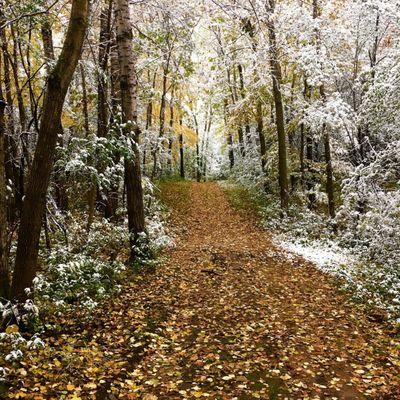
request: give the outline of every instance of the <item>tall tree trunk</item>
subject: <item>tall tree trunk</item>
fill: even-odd
[[[13,112],[13,97],[11,89],[10,67],[9,56],[5,31],[5,29],[1,29],[0,36],[2,46],[3,58],[4,81],[5,97],[9,112],[8,111],[7,120],[5,128],[9,134],[5,136],[5,158],[6,180],[12,182],[13,196],[10,195],[8,217],[10,223],[15,223],[17,219],[17,215],[21,210],[24,190],[23,185],[23,180],[20,179],[21,167],[19,157],[18,145],[15,136],[15,122]]]
[[[274,21],[270,18],[268,22],[268,28],[270,48],[270,62],[273,85],[273,94],[275,106],[276,118],[276,125],[278,136],[278,147],[279,169],[279,181],[280,189],[281,207],[284,209],[288,208],[289,202],[288,175],[287,166],[286,138],[285,133],[284,110],[281,89],[281,83],[282,79],[281,72],[281,67],[278,58],[278,54]],[[273,14],[275,6],[275,0],[268,0],[267,7],[271,15]]]
[[[19,186],[22,190],[22,198],[25,194],[25,184],[26,176],[25,169],[30,167],[30,156],[27,145],[27,118],[22,90],[20,86],[20,82],[19,76],[17,44],[14,31],[11,25],[11,32],[13,39],[13,47],[12,58],[10,55],[9,59],[13,75],[14,85],[15,90],[16,94],[19,118],[20,132],[20,139],[22,150],[20,161]]]
[[[326,124],[324,124],[322,129],[323,129],[324,150],[325,154],[326,170],[326,190],[328,198],[328,207],[329,215],[332,219],[335,218],[334,186],[333,181],[333,171],[331,155],[329,130],[328,130]],[[319,0],[313,0],[313,18],[315,19],[320,16]],[[320,32],[318,28],[316,28],[315,31],[317,51],[317,55],[319,53],[321,45],[321,41]],[[319,89],[320,95],[324,103],[326,103],[326,97],[324,84],[321,84]],[[377,26],[379,26],[379,13],[378,15]]]
[[[257,132],[260,144],[260,149],[261,163],[262,171],[265,175],[266,171],[266,142],[264,132],[263,116],[262,111],[262,104],[260,99],[257,100],[256,111]]]
[[[43,45],[43,50],[46,61],[46,70],[48,78],[50,76],[52,67],[52,63],[54,63],[55,59],[52,30],[49,20],[49,16],[45,14],[44,20],[41,27],[41,33]],[[55,192],[55,201],[57,206],[62,212],[66,212],[68,209],[68,202],[67,185],[66,180],[62,172],[56,170],[54,174]],[[64,135],[62,123],[60,118],[58,125],[58,145],[62,148],[64,143],[63,136]]]
[[[183,123],[182,116],[180,119],[180,126],[181,128],[179,136],[179,143],[180,163],[180,177],[185,180],[184,158],[184,144],[182,128]]]
[[[136,68],[136,59],[133,47],[133,38],[129,4],[129,0],[116,0],[116,16],[118,57],[120,68],[120,83],[122,114],[122,118],[125,125],[124,133],[132,146],[132,155],[125,156],[124,167],[125,165],[125,182],[127,199],[128,221],[128,225],[130,237],[131,255],[131,262],[137,257],[137,247],[141,236],[145,231],[145,220],[144,215],[143,192],[141,178],[141,166],[139,150],[139,128],[137,122],[137,91]]]
[[[234,167],[235,163],[235,158],[233,148],[233,137],[231,133],[229,133],[227,138],[229,155],[230,169],[232,169]]]
[[[232,134],[229,130],[228,133],[227,138],[228,154],[230,169],[232,169],[233,168],[235,163],[235,159],[233,147],[234,143],[233,142],[233,138]],[[227,113],[228,99],[225,99],[224,104],[224,117],[225,127],[228,127],[227,120]]]
[[[6,159],[5,154],[6,151],[5,146],[5,124],[4,113],[6,104],[4,100],[1,85],[0,86],[0,298],[9,299],[10,280],[8,260],[8,253],[7,238],[8,234],[7,211],[7,193],[6,172],[5,163]]]
[[[100,17],[100,29],[98,51],[98,75],[97,82],[98,90],[97,113],[97,135],[100,137],[107,137],[108,121],[108,114],[107,110],[108,98],[107,94],[108,90],[107,79],[106,80],[111,36],[110,31],[112,8],[112,0],[106,0],[106,4],[102,6]]]
[[[157,141],[156,145],[153,151],[153,155],[154,161],[153,171],[152,175],[153,177],[157,175],[157,156],[159,152],[159,147],[164,148],[164,144],[165,124],[166,98],[167,90],[167,83],[168,79],[169,69],[170,55],[165,62],[167,63],[163,68],[162,90],[161,95],[160,105],[159,122],[159,141]],[[161,169],[159,172],[162,174],[163,165],[161,159],[159,160]]]
[[[168,173],[172,175],[172,165],[173,154],[172,152],[173,148],[173,144],[174,138],[173,137],[174,131],[173,133],[174,113],[174,87],[173,85],[171,93],[170,106],[169,104],[170,112],[169,128],[168,143],[168,161],[167,159],[168,167]]]
[[[305,124],[301,122],[300,129],[300,153],[299,157],[300,161],[300,175],[301,173],[300,179],[301,187],[304,188],[305,176],[305,166],[304,157],[305,151],[304,153],[305,141]]]
[[[100,18],[100,27],[98,49],[97,92],[97,136],[104,138],[108,136],[108,124],[109,120],[108,111],[108,86],[107,81],[108,64],[111,42],[111,32],[112,0],[106,0],[101,9]],[[110,219],[114,217],[116,210],[114,202],[112,200],[112,190],[106,190],[102,192],[96,186],[95,197],[97,194],[99,201],[99,207],[105,218]],[[105,167],[104,165],[98,165],[98,169],[103,172]],[[89,204],[89,211],[91,206]],[[88,223],[90,229],[89,219]],[[89,203],[91,200],[89,197]]]
[[[244,100],[246,96],[244,82],[243,70],[243,66],[239,63],[237,67],[238,67],[239,76],[240,88],[241,96],[242,100]],[[245,123],[246,141],[249,146],[251,142],[250,133],[250,127],[247,115],[246,115],[245,119]],[[245,152],[243,155],[245,156]]]
[[[82,108],[84,119],[84,129],[86,137],[90,134],[89,122],[88,103],[87,90],[86,83],[86,79],[84,66],[81,62],[80,65],[81,84],[82,88]]]
[[[207,165],[207,156],[209,144],[209,139],[212,123],[212,119],[213,115],[211,107],[211,105],[208,113],[208,117],[206,121],[205,128],[205,136],[202,143],[202,149],[201,160],[202,158],[201,166],[202,174],[205,180],[206,180]]]
[[[85,74],[84,65],[80,62],[80,71],[82,91],[82,108],[84,120],[84,130],[86,138],[90,135],[89,121],[88,108],[88,103],[86,82],[86,78]],[[96,207],[97,188],[97,184],[94,182],[90,182],[89,185],[90,185],[87,191],[87,199],[88,215],[86,227],[87,232],[89,232],[94,219]]]
[[[326,180],[327,178],[326,186],[326,190],[328,198],[328,207],[329,215],[332,219],[335,218],[335,208],[334,195],[333,172],[330,144],[330,136],[325,127],[324,138],[325,161],[326,163]]]
[[[312,136],[312,132],[303,125],[303,135],[305,138],[305,154],[306,158],[305,169],[305,180],[307,192],[308,203],[308,207],[310,210],[314,210],[316,206],[315,180],[315,171],[313,166],[314,158],[314,140]],[[306,101],[310,101],[311,95],[311,91],[306,78],[304,78],[304,89],[303,96]]]
[[[146,108],[146,131],[147,131],[152,127],[153,119],[153,94],[155,90],[156,84],[157,71],[155,71],[153,75],[152,86],[152,92]],[[146,173],[146,167],[147,159],[146,157],[147,153],[146,148],[145,146],[143,153],[143,163],[144,173]],[[150,71],[149,73],[149,81],[150,79]]]
[[[200,159],[200,140],[199,127],[196,115],[193,115],[194,119],[196,136],[196,178],[197,182],[200,182],[201,180]]]
[[[51,72],[51,63],[54,62],[55,57],[54,52],[53,40],[52,31],[48,15],[47,14],[44,18],[41,28],[41,33],[43,45],[43,49],[46,63],[46,71],[49,76]]]
[[[25,289],[30,287],[35,276],[42,219],[44,211],[47,191],[54,160],[54,156],[57,140],[58,127],[66,94],[80,56],[87,26],[89,7],[89,0],[73,0],[69,25],[60,57],[49,77],[44,100],[38,140],[30,172],[26,195],[23,206],[18,238],[15,266],[11,292],[12,298],[23,301],[26,297]]]
[[[237,131],[238,131],[239,151],[241,157],[245,157],[245,152],[244,139],[243,130],[241,126],[239,124]],[[238,99],[237,88],[237,76],[236,69],[234,66],[233,71],[233,98],[234,102],[233,104],[237,103]]]
[[[266,175],[266,142],[264,133],[264,129],[262,107],[262,103],[260,98],[258,98],[256,106],[256,120],[257,126],[256,130],[260,144],[260,155],[262,171]],[[257,44],[255,38],[255,31],[253,26],[250,20],[245,20],[243,27],[244,31],[248,34],[251,40],[251,44],[254,54],[257,54]],[[260,80],[255,71],[253,79],[255,84]],[[267,190],[267,183],[265,180],[264,189]],[[255,67],[255,62],[253,62],[253,63]]]

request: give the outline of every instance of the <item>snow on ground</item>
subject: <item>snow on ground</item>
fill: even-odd
[[[298,240],[296,241],[290,239],[282,235],[275,237],[275,243],[281,248],[302,257],[307,260],[315,264],[320,270],[337,276],[346,277],[351,280],[351,276],[345,271],[349,266],[354,265],[357,260],[344,249],[332,242],[329,243],[316,241],[305,244]]]
[[[355,297],[364,299],[366,302],[388,312],[388,317],[396,324],[400,324],[400,300],[399,296],[392,296],[386,297],[381,295],[377,289],[388,291],[388,288],[392,290],[397,286],[394,277],[387,285],[380,275],[374,276],[376,267],[367,264],[360,258],[349,250],[341,247],[336,243],[332,241],[303,241],[294,239],[284,234],[275,236],[274,243],[281,249],[285,251],[286,257],[290,260],[298,256],[313,263],[318,269],[335,277],[344,279],[348,286],[352,291]]]

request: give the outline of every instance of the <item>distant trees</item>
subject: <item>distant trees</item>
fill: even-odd
[[[137,256],[141,237],[146,235],[145,217],[150,202],[146,200],[151,180],[173,175],[202,181],[214,170],[260,187],[268,197],[278,199],[284,214],[291,211],[290,205],[303,204],[313,212],[322,209],[333,223],[345,214],[357,226],[371,208],[382,211],[376,192],[388,201],[397,191],[389,148],[397,148],[397,42],[394,25],[399,17],[394,1],[378,1],[375,5],[358,0],[350,2],[264,0],[259,2],[231,1],[221,4],[206,2],[198,19],[195,3],[176,0],[167,3],[154,0],[130,4],[125,0],[101,0],[93,14],[91,29],[85,30],[88,13],[86,0],[74,0],[62,52],[53,43],[53,35],[64,32],[62,8],[56,3],[22,1],[32,12],[7,0],[3,0],[0,18],[1,61],[0,210],[0,254],[1,296],[7,297],[10,285],[7,281],[12,274],[12,296],[23,300],[36,272],[41,249],[48,253],[58,232],[68,241],[68,222],[71,215],[85,219],[86,235],[91,235],[91,227],[99,216],[119,224],[127,214],[132,261]],[[376,167],[381,173],[386,161],[390,172],[371,187],[371,168]],[[41,241],[42,225],[45,233]]]

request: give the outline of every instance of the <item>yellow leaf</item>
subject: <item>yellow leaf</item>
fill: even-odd
[[[6,333],[9,334],[14,333],[18,333],[19,331],[19,327],[16,325],[11,325],[6,328]]]
[[[89,389],[96,389],[97,387],[98,386],[94,383],[88,383],[84,385],[84,388]]]
[[[68,384],[66,388],[67,388],[68,391],[74,391],[75,390],[75,386],[71,384]]]

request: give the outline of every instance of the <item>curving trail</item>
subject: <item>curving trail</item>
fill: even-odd
[[[400,399],[399,382],[400,365],[398,345],[382,325],[370,322],[362,311],[347,301],[345,295],[339,294],[335,282],[302,260],[289,256],[272,245],[268,236],[251,217],[235,210],[217,183],[163,183],[163,198],[172,210],[171,225],[176,237],[176,246],[168,251],[167,262],[154,273],[126,286],[119,299],[110,302],[107,309],[99,310],[82,332],[71,332],[58,339],[50,355],[56,351],[63,365],[63,346],[71,346],[70,352],[82,357],[67,368],[51,369],[41,376],[28,373],[28,399],[35,383],[49,388],[42,398],[56,398],[64,390],[66,398],[99,399],[240,399]]]

